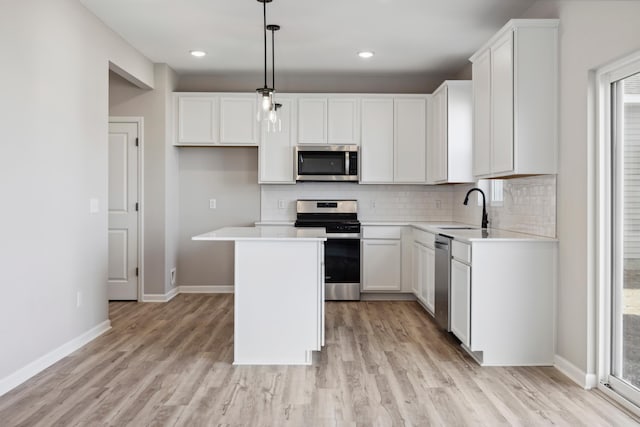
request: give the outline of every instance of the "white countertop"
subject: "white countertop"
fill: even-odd
[[[483,230],[478,226],[474,225],[453,222],[447,223],[441,222],[415,222],[409,221],[405,222],[391,221],[362,221],[362,226],[409,226],[436,234],[444,234],[449,236],[456,240],[469,242],[490,241],[503,241],[554,242],[558,239],[491,228]],[[442,229],[442,227],[473,227],[473,229]]]
[[[296,228],[289,226],[270,226],[266,227],[227,227],[212,231],[192,237],[192,240],[215,241],[246,241],[250,240],[293,241],[325,241],[327,236],[324,228]]]

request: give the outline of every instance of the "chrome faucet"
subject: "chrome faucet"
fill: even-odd
[[[486,200],[484,192],[479,188],[473,188],[468,191],[466,195],[463,203],[464,205],[468,205],[469,197],[470,193],[474,191],[478,191],[482,196],[483,202],[482,223],[482,228],[484,229],[488,228],[488,217],[486,209]]]

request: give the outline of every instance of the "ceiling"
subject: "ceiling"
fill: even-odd
[[[440,75],[457,72],[467,64],[468,57],[510,19],[521,16],[536,0],[274,0],[267,4],[267,24],[280,24],[282,29],[276,33],[276,71],[290,73],[321,73],[396,74],[400,73]],[[263,70],[262,4],[255,0],[79,0],[112,29],[154,62],[167,64],[181,74],[256,72]],[[368,60],[358,58],[357,51],[374,50],[375,56]],[[192,57],[188,52],[195,49],[205,50],[209,55],[200,59]]]

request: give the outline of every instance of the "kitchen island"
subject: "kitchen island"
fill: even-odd
[[[228,227],[195,236],[191,240],[212,241],[234,241],[234,365],[311,365],[313,351],[320,351],[324,343],[324,242],[326,238],[325,228],[261,227]]]

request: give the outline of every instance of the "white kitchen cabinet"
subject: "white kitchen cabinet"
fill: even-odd
[[[394,98],[394,183],[426,183],[426,138],[427,104],[427,98]]]
[[[355,145],[359,144],[360,138],[360,128],[359,99],[351,97],[331,96],[304,96],[299,97],[298,104],[298,130],[299,134],[298,143],[303,144],[320,144]]]
[[[200,145],[198,144],[207,145],[218,144],[219,124],[218,120],[219,110],[219,97],[208,95],[181,95],[176,98],[177,108],[176,118],[177,120],[177,144]]]
[[[174,96],[176,137],[174,145],[187,145],[234,146],[245,145],[254,146],[258,144],[259,124],[256,119],[256,105],[255,94],[239,93],[176,93]]]
[[[435,308],[434,302],[435,298],[435,257],[434,240],[435,236],[431,233],[420,230],[414,230],[414,238],[412,254],[412,273],[413,275],[412,288],[414,294],[420,303],[426,308],[429,313],[433,315]]]
[[[390,291],[402,292],[402,237],[404,227],[393,225],[364,225],[362,229],[362,250],[361,254],[362,272],[362,291],[367,292]]]
[[[223,145],[256,145],[258,142],[258,134],[259,124],[256,118],[257,107],[256,102],[256,96],[244,94],[236,96],[224,96],[220,98],[220,143]]]
[[[327,97],[305,97],[298,99],[298,144],[327,144]]]
[[[451,298],[450,311],[450,318],[451,332],[459,338],[463,345],[469,348],[470,342],[470,325],[471,301],[470,297],[471,291],[471,267],[454,258],[451,261],[451,287],[450,292]]]
[[[472,170],[472,86],[471,81],[445,81],[432,95],[428,126],[430,134],[427,144],[427,181],[432,184],[474,182]]]
[[[490,50],[488,49],[478,55],[473,64],[472,72],[473,92],[473,175],[479,177],[489,176],[491,172],[491,73]]]
[[[380,183],[392,183],[394,176],[394,146],[393,142],[394,134],[394,105],[393,98],[366,98],[361,100],[362,116],[362,138],[360,152],[360,182],[373,184]]]
[[[277,100],[282,106],[278,111],[279,117],[281,121],[281,126],[278,132],[269,131],[265,122],[262,126],[259,151],[259,183],[264,184],[295,184],[294,169],[294,149],[296,141],[296,122],[295,99],[279,96]]]
[[[450,288],[451,292],[450,309],[451,332],[460,339],[465,349],[483,366],[519,366],[554,365],[554,297],[556,290],[557,256],[557,242],[550,239],[501,240],[483,239],[473,240],[469,243],[457,241],[453,232]]]
[[[362,256],[363,260],[362,277],[362,289],[364,292],[371,291],[401,291],[401,244],[400,240],[392,240],[370,239],[368,240],[362,240]]]
[[[473,64],[474,98],[474,144],[473,153],[474,176],[479,177],[500,177],[557,173],[558,51],[558,20],[511,20],[486,44],[470,59]]]

